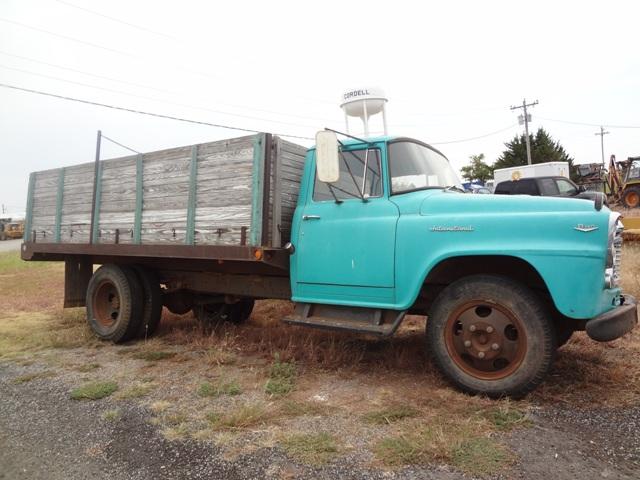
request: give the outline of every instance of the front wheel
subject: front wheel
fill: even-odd
[[[491,397],[509,396],[517,398],[523,396],[540,384],[551,367],[556,347],[554,328],[540,299],[525,286],[503,277],[484,275],[465,277],[455,282],[442,291],[430,309],[426,331],[427,346],[437,366],[447,378],[463,391],[474,394],[485,394]]]

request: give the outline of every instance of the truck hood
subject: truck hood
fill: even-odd
[[[542,197],[522,195],[483,195],[463,194],[455,192],[439,190],[430,190],[423,193],[419,209],[420,215],[441,215],[445,213],[459,214],[464,213],[470,214],[479,213],[503,213],[520,212],[524,213],[567,212],[596,212],[594,202],[582,199],[567,198]]]

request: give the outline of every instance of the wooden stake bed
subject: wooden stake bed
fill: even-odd
[[[255,251],[249,248],[279,248],[289,240],[292,219],[307,149],[265,133],[183,147],[32,173],[30,178],[23,258],[30,260],[43,259],[46,254],[59,255],[79,254],[141,256],[167,256],[183,258],[205,258],[251,257]],[[228,246],[231,250],[208,251],[199,247]],[[232,247],[246,247],[240,256]],[[166,252],[159,246],[176,247]]]

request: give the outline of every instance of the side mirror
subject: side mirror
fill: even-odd
[[[580,192],[584,192],[586,191],[586,187],[584,185],[580,185],[578,188],[579,193]]]
[[[325,130],[317,132],[316,137],[316,162],[317,176],[320,181],[327,183],[333,183],[339,181],[339,153],[337,136],[334,132]]]

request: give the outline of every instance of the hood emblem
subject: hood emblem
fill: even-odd
[[[586,233],[594,231],[599,229],[599,227],[595,225],[590,225],[578,224],[574,229],[578,231],[584,232]]]

